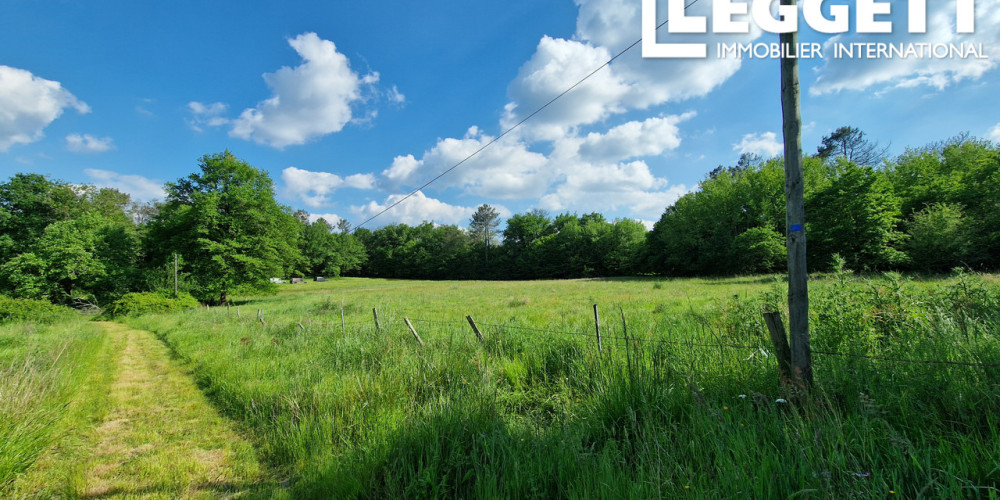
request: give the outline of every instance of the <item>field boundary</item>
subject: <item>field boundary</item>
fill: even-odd
[[[623,321],[622,330],[625,336],[601,334],[599,327],[593,332],[556,330],[507,324],[485,323],[475,321],[476,325],[497,330],[515,330],[537,334],[561,335],[596,339],[594,344],[599,347],[603,341],[608,340],[620,343],[664,344],[690,348],[715,349],[721,348],[754,351],[764,351],[766,356],[771,357],[776,355],[772,345],[765,343],[758,345],[748,345],[722,342],[714,343],[643,338],[639,336],[627,334],[627,326]],[[830,356],[912,364],[961,366],[980,368],[989,368],[1000,367],[1000,362],[985,363],[965,361],[917,359],[840,352],[817,349],[811,349],[812,354],[823,356]],[[374,322],[358,319],[350,321],[345,321],[342,310],[339,323],[343,331],[348,327],[370,326],[378,330],[385,330],[387,326],[385,314],[380,317],[375,308],[371,308],[374,314]],[[403,316],[399,316],[411,322],[447,326],[465,329],[470,327],[466,320],[472,316],[465,315],[460,319],[450,320]],[[268,324],[264,320],[265,315],[262,308],[258,308],[255,321],[263,328],[267,328]],[[301,320],[288,325],[304,333],[307,329]],[[233,320],[233,313],[227,307],[226,315]],[[210,311],[220,312],[221,308],[205,307]],[[237,308],[235,320],[242,319]],[[598,308],[595,304],[595,315]],[[476,333],[474,327],[471,332]]]

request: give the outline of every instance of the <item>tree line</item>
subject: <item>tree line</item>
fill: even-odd
[[[724,275],[783,271],[785,263],[784,173],[782,159],[743,155],[735,165],[717,167],[693,190],[668,207],[650,231],[632,219],[607,220],[601,213],[551,215],[539,209],[512,215],[500,231],[500,216],[492,206],[482,204],[465,227],[427,223],[416,225],[394,224],[375,229],[352,229],[345,220],[334,225],[277,203],[269,175],[226,152],[201,157],[197,172],[166,185],[166,200],[139,204],[115,189],[76,185],[25,172],[0,183],[0,293],[8,296],[105,305],[128,292],[172,290],[176,260],[182,289],[207,302],[227,303],[233,295],[273,291],[272,277],[357,276],[432,279],[541,279],[641,275]],[[1000,268],[1000,149],[991,142],[962,136],[911,150],[891,159],[859,129],[844,127],[825,137],[815,154],[804,158],[809,267],[813,271],[828,270],[839,263],[855,270],[911,270],[937,272],[960,266],[981,269]]]

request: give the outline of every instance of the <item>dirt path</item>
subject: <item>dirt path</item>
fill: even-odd
[[[251,445],[234,431],[233,426],[210,406],[189,375],[170,358],[167,348],[149,332],[131,329],[117,323],[101,323],[108,336],[109,362],[105,369],[116,372],[104,382],[83,392],[74,404],[91,410],[90,428],[67,429],[63,438],[19,482],[15,495],[27,498],[268,498],[283,496],[257,458]]]

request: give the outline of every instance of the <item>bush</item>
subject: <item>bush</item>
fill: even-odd
[[[0,324],[18,321],[25,321],[29,320],[42,323],[50,323],[70,316],[73,311],[68,308],[56,305],[44,300],[17,298],[9,298],[0,294]]]
[[[126,294],[108,307],[106,312],[110,317],[129,316],[137,316],[147,314],[175,312],[198,307],[199,303],[194,297],[187,293],[182,292],[175,298],[165,293],[140,292]]]
[[[927,271],[943,271],[961,262],[966,255],[971,241],[962,207],[956,204],[938,203],[926,207],[922,210],[913,214],[912,220],[907,224],[909,238],[906,247],[915,269]]]

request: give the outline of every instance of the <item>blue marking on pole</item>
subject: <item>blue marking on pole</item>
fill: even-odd
[[[793,224],[795,225],[791,225],[790,230],[794,232],[798,232],[803,230],[803,226],[798,224]]]

